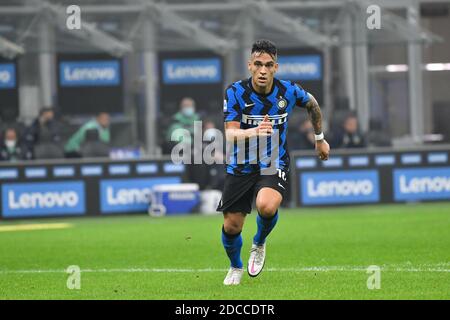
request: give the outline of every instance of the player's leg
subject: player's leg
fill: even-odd
[[[228,212],[224,214],[224,223],[222,229],[222,242],[226,252],[230,260],[230,266],[234,268],[242,268],[243,264],[241,259],[241,255],[242,239],[241,233],[245,219],[246,214],[238,212]]]
[[[286,189],[286,175],[281,173],[280,175],[261,176],[256,187],[256,206],[258,211],[257,220],[257,231],[254,237],[247,269],[250,276],[255,277],[261,272],[265,264],[266,250],[266,239],[274,228],[278,220],[278,209],[283,199],[283,195]]]
[[[243,264],[241,258],[242,238],[241,234],[246,215],[245,213],[237,212],[228,212],[224,214],[224,223],[222,229],[222,243],[225,249],[227,255],[230,261],[230,269],[224,281],[224,285],[236,285],[240,283],[243,273]]]
[[[250,213],[252,204],[255,180],[253,176],[238,176],[226,175],[224,188],[221,201],[217,210],[223,212],[224,216],[224,223],[222,229],[222,242],[227,255],[230,261],[230,269],[224,281],[224,285],[234,285],[239,284],[243,273],[243,264],[241,258],[242,239],[241,234],[242,229],[245,219],[246,214]]]
[[[263,187],[258,193],[256,199],[256,206],[258,211],[257,220],[257,232],[253,239],[253,243],[260,246],[264,244],[267,237],[275,226],[278,220],[278,209],[282,201],[282,195],[278,191],[268,187]]]

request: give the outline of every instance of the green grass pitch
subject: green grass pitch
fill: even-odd
[[[225,287],[222,282],[229,264],[220,241],[222,216],[176,216],[157,218],[141,215],[92,218],[75,218],[10,221],[0,222],[0,227],[41,223],[67,223],[71,226],[66,229],[0,232],[0,299],[450,299],[450,203],[427,203],[429,204],[362,206],[357,207],[281,209],[279,223],[268,239],[266,267],[258,278],[250,278],[246,273],[240,286]],[[244,244],[242,253],[244,264],[248,258],[251,241],[256,228],[254,212],[247,219],[243,232]],[[71,290],[67,288],[68,273],[64,272],[69,265],[78,265],[81,269],[81,290]],[[367,268],[370,264],[381,267],[381,289],[367,289]]]

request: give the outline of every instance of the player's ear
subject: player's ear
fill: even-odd
[[[251,71],[251,60],[248,60],[247,66],[249,71]]]
[[[279,64],[276,62],[274,66],[274,72],[275,74],[278,70]]]

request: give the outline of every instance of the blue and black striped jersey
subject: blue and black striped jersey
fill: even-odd
[[[263,118],[267,114],[272,123],[274,129],[279,134],[278,145],[277,149],[273,139],[267,136],[267,141],[262,148],[259,139],[251,139],[240,144],[235,142],[228,153],[227,164],[227,173],[235,175],[249,174],[260,170],[269,166],[267,161],[275,150],[279,151],[276,163],[276,168],[285,171],[289,170],[289,156],[287,143],[288,119],[295,106],[304,107],[309,100],[307,92],[300,86],[290,81],[279,80],[275,78],[272,87],[271,92],[265,95],[257,93],[253,88],[251,78],[232,83],[225,91],[223,110],[225,122],[235,121],[239,121],[241,130],[256,127]],[[260,149],[265,149],[261,153]]]

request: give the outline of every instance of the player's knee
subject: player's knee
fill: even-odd
[[[227,234],[234,235],[240,233],[242,230],[242,226],[239,222],[231,220],[224,222],[224,230]]]
[[[278,205],[275,203],[264,200],[257,202],[257,208],[260,215],[264,217],[270,217],[274,216],[278,209]]]

